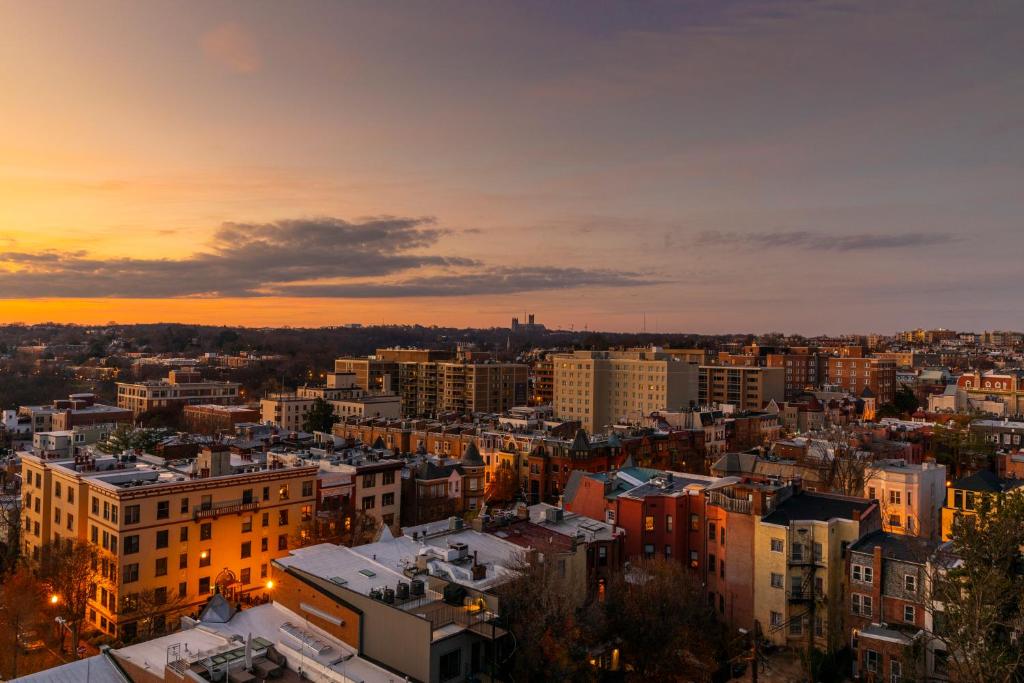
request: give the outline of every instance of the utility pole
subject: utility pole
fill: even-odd
[[[752,631],[751,660],[751,683],[758,683],[759,649],[759,640],[760,634],[759,623],[755,618]]]

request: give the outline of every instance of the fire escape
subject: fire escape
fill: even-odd
[[[801,636],[805,637],[808,656],[813,652],[816,633],[816,624],[820,609],[824,611],[827,597],[823,589],[826,568],[822,555],[822,542],[815,539],[815,525],[791,525],[788,534],[788,546],[786,598],[788,605],[788,618],[770,628],[770,632],[778,632],[786,628],[787,637]],[[795,632],[792,626],[798,623],[800,627]]]

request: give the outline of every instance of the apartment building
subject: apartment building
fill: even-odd
[[[556,416],[562,419],[579,421],[584,429],[592,433],[605,431],[613,424],[639,424],[654,411],[687,409],[697,403],[697,366],[653,349],[625,351],[579,351],[553,355],[554,371],[553,405]]]
[[[34,433],[32,437],[32,453],[38,456],[48,458],[71,458],[76,454],[77,450],[96,443],[108,437],[118,426],[113,423],[106,423],[81,426],[77,426],[70,430],[66,430]]]
[[[770,482],[724,481],[707,488],[706,535],[708,601],[730,625],[751,630],[757,622],[764,637],[774,644],[804,651],[812,646],[823,651],[834,651],[845,644],[843,603],[834,598],[843,594],[846,547],[880,527],[877,503],[863,499],[803,490],[799,482],[787,485]]]
[[[117,383],[117,407],[129,410],[135,415],[159,408],[172,408],[186,405],[215,404],[225,405],[238,403],[240,395],[240,384],[236,382],[208,380],[204,380],[201,374],[191,369],[170,371],[165,379]]]
[[[24,505],[22,538],[24,557],[37,562],[47,544],[75,540],[89,541],[101,554],[94,594],[90,597],[86,618],[91,625],[116,638],[127,640],[135,636],[140,609],[162,610],[155,616],[158,632],[178,614],[196,609],[217,589],[232,601],[264,589],[272,559],[285,555],[302,530],[300,526],[314,517],[316,466],[288,466],[272,457],[263,463],[243,455],[206,448],[194,462],[179,466],[160,465],[157,458],[80,455],[74,458],[53,460],[21,453]]]
[[[754,616],[764,627],[765,637],[773,643],[804,652],[814,648],[832,653],[846,645],[846,634],[844,627],[845,602],[834,598],[844,595],[846,567],[845,558],[848,547],[869,533],[881,529],[877,502],[857,498],[798,490],[789,497],[779,501],[755,528]]]
[[[785,369],[780,367],[731,366],[703,365],[699,367],[698,390],[698,397],[701,404],[709,405],[713,403],[734,405],[738,411],[760,410],[772,401],[781,402],[785,397]]]
[[[765,366],[785,369],[784,382],[784,397],[787,401],[792,400],[803,393],[819,386],[824,378],[824,358],[816,353],[773,353],[765,356]]]
[[[828,357],[827,379],[829,383],[840,387],[845,391],[855,396],[860,396],[868,389],[879,405],[893,402],[897,386],[896,377],[896,361],[889,359],[866,357],[839,357]]]
[[[298,387],[295,392],[285,392],[271,393],[260,401],[260,412],[263,422],[272,423],[288,431],[301,431],[307,414],[318,399],[329,403],[339,418],[351,417],[400,418],[400,400],[397,394],[381,393],[371,393],[360,387],[355,373],[328,373],[325,385]]]
[[[864,493],[866,499],[879,501],[882,525],[885,531],[893,534],[914,536],[937,541],[941,536],[942,512],[946,495],[946,467],[931,461],[915,464],[909,463],[904,459],[888,459],[876,462],[869,470]]]
[[[260,412],[253,408],[237,405],[199,404],[185,406],[183,410],[183,422],[187,432],[202,434],[233,433],[236,425],[241,423],[256,422],[260,420]]]
[[[368,358],[342,358],[335,361],[335,371],[354,374],[356,386],[375,393],[396,393],[400,398],[402,415],[411,417],[434,416],[444,413],[468,414],[477,413],[498,413],[519,405],[526,405],[529,398],[529,365],[476,360],[463,356],[453,361],[448,351],[412,349],[378,349],[375,355]]]
[[[405,483],[405,501],[403,525],[408,526],[423,524],[482,509],[484,502],[486,465],[475,442],[471,442],[458,460],[443,460],[439,462],[428,459],[410,468]]]
[[[96,396],[91,393],[78,393],[69,395],[67,399],[58,399],[47,405],[35,406],[19,406],[18,415],[28,418],[34,432],[66,431],[82,426],[129,423],[133,422],[133,414],[129,410],[96,402]]]
[[[541,405],[552,404],[554,399],[554,360],[548,357],[535,362],[533,366],[533,380],[531,401],[535,405]]]

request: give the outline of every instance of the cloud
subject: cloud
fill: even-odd
[[[836,251],[843,252],[925,247],[956,242],[960,239],[947,233],[911,232],[885,234],[863,233],[833,235],[828,233],[812,231],[770,231],[743,233],[716,231],[704,231],[697,235],[696,242],[697,246],[722,247],[734,247],[755,249],[776,248],[791,248],[818,251]]]
[[[332,217],[286,220],[269,223],[225,223],[217,230],[206,250],[184,259],[93,258],[83,251],[0,252],[0,296],[7,298],[134,298],[295,296],[300,297],[375,297],[448,296],[509,293],[600,286],[637,286],[656,282],[632,273],[600,269],[488,266],[476,260],[441,253],[440,240],[449,234],[430,217],[412,218],[382,216],[351,222]]]
[[[350,298],[445,297],[468,295],[496,295],[548,290],[560,290],[596,287],[631,287],[664,283],[635,273],[607,270],[589,270],[577,268],[531,267],[501,267],[489,268],[485,266],[472,272],[417,277],[390,283],[309,284],[291,285],[282,288],[282,295],[289,296],[337,297]]]
[[[246,74],[258,71],[262,65],[262,59],[255,41],[250,32],[241,25],[234,22],[228,22],[220,25],[204,34],[201,39],[202,50],[207,59],[225,69],[232,72]]]

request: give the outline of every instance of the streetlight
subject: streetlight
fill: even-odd
[[[49,600],[50,604],[54,606],[56,606],[60,601],[60,597],[56,594],[55,593],[50,595]]]
[[[267,590],[270,590],[274,588],[274,581],[271,579],[266,582],[265,586]]]

